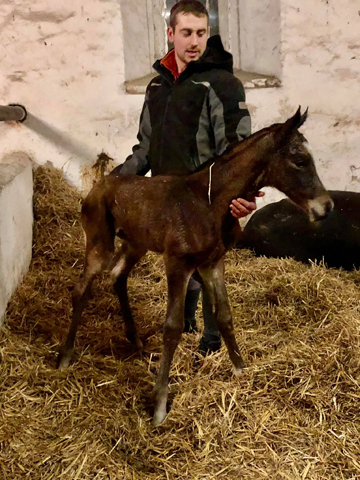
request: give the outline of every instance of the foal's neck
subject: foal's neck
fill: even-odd
[[[259,139],[256,135],[234,146],[229,152],[224,154],[213,166],[211,174],[211,195],[212,203],[222,209],[228,209],[232,199],[237,198],[244,198],[249,199],[255,196],[259,189],[264,186],[264,180],[265,172],[271,150],[272,142],[269,142],[269,138],[264,133]]]

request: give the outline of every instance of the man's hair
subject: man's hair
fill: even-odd
[[[174,31],[177,23],[177,15],[180,13],[188,14],[192,14],[198,17],[206,16],[209,21],[208,11],[204,5],[198,0],[179,0],[172,8],[170,14],[170,26]]]

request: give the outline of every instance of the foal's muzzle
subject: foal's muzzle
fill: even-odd
[[[334,204],[333,200],[327,195],[325,195],[309,201],[308,205],[309,209],[309,215],[310,221],[317,221],[325,219],[329,213],[333,210]]]

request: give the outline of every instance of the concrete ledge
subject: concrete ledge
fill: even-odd
[[[277,77],[250,72],[239,70],[235,70],[234,74],[242,83],[245,89],[272,88],[277,87],[281,87],[281,81]],[[158,75],[155,71],[152,73],[140,78],[132,80],[125,81],[125,89],[127,93],[132,94],[145,94],[146,88],[150,81]]]
[[[5,311],[11,296],[29,267],[31,259],[32,247],[33,213],[32,199],[33,195],[32,163],[29,157],[21,151],[6,156],[0,162],[0,327],[3,323]]]

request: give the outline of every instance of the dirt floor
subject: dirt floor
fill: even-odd
[[[0,335],[0,479],[42,479],[81,480],[90,479],[149,480],[252,479],[325,480],[360,479],[360,356],[359,325],[360,273],[327,270],[321,265],[306,265],[290,260],[256,258],[248,251],[231,251],[227,257],[227,286],[233,310],[236,333],[247,367],[239,378],[233,376],[226,349],[204,359],[196,353],[200,334],[184,334],[171,371],[171,410],[163,426],[156,428],[151,423],[151,393],[159,363],[166,301],[166,285],[161,258],[150,253],[135,270],[130,280],[129,290],[134,313],[145,347],[144,354],[134,354],[125,338],[116,300],[107,275],[97,280],[77,338],[75,362],[66,372],[55,370],[56,353],[67,332],[71,311],[71,291],[80,273],[83,259],[83,238],[79,222],[80,197],[62,178],[60,173],[50,168],[39,168],[35,173],[35,219],[33,259],[30,270],[9,305],[5,327]]]

